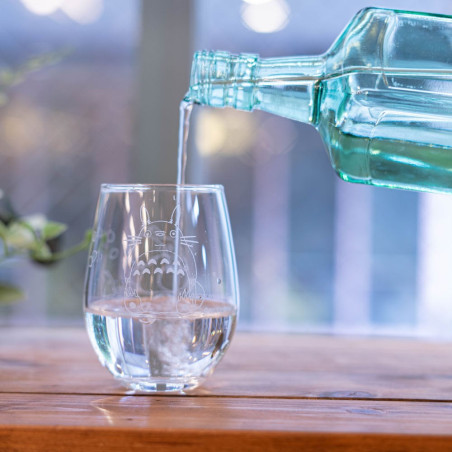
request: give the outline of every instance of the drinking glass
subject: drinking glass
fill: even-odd
[[[226,351],[235,329],[239,303],[236,266],[229,220],[223,187],[218,185],[117,185],[103,184],[101,188],[94,225],[93,239],[89,253],[85,292],[85,319],[90,341],[101,363],[122,383],[135,390],[153,392],[181,391],[196,387],[212,372]]]

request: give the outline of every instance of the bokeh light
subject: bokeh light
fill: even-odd
[[[242,20],[246,27],[258,33],[272,33],[282,30],[288,24],[290,13],[290,8],[288,4],[285,0],[246,0],[242,6],[241,13]]]
[[[38,15],[50,15],[60,11],[64,12],[66,16],[76,22],[83,24],[95,22],[101,15],[103,10],[103,0],[32,0],[21,0],[24,6],[31,12]]]
[[[255,116],[251,115],[247,112],[236,111],[232,110],[223,110],[203,109],[198,113],[198,118],[195,137],[196,146],[202,156],[208,156],[220,153],[223,155],[238,155],[246,153],[253,145],[255,141],[256,124]]]

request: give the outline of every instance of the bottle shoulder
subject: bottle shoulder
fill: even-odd
[[[452,16],[428,14],[406,11],[370,7],[362,10],[356,15],[326,53],[326,73],[333,74],[339,74],[363,68],[369,69],[380,68],[392,68],[404,70],[412,68],[447,69],[452,69],[452,52],[450,52],[450,37],[452,33]]]

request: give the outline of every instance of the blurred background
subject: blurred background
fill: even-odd
[[[50,218],[68,224],[66,247],[80,240],[92,223],[100,183],[175,183],[176,177],[178,106],[187,89],[192,55],[197,48],[257,53],[264,57],[323,54],[357,11],[372,4],[364,1],[252,0],[2,0],[0,19],[0,186],[22,214],[44,213]],[[196,107],[190,134],[188,183],[223,183],[229,206],[238,262],[242,307],[239,328],[249,330],[296,331],[452,336],[452,242],[447,234],[452,230],[452,197],[354,185],[340,181],[333,172],[318,132],[310,126],[259,112],[250,113]],[[48,270],[20,260],[0,265],[0,280],[18,283],[28,294],[24,301],[0,307],[0,325],[82,325],[82,300],[86,253],[81,253]],[[377,6],[452,14],[452,4],[447,0],[379,1]]]

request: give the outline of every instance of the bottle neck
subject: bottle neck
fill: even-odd
[[[258,109],[303,122],[316,122],[315,114],[316,96],[315,85],[323,74],[324,64],[324,57],[300,57],[261,59],[257,56],[248,54],[232,55],[226,52],[197,52],[194,57],[191,76],[189,98],[196,103],[217,107],[231,107],[237,109],[250,111],[254,109]]]

